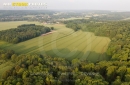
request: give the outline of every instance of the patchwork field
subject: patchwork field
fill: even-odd
[[[22,42],[18,44],[10,44],[2,41],[0,44],[0,48],[7,49],[12,49],[17,53],[36,53],[50,56],[55,57],[63,57],[68,59],[71,60],[74,58],[78,58],[82,60],[84,60],[86,59],[92,62],[96,62],[102,60],[107,60],[108,58],[105,54],[105,52],[107,48],[110,41],[110,39],[106,37],[102,37],[96,36],[92,33],[88,32],[81,32],[83,31],[74,32],[74,31],[70,29],[65,27],[65,25],[61,24],[56,24],[54,25],[45,25],[48,26],[52,26],[58,29],[56,32],[46,35],[42,35],[36,38],[23,42]]]

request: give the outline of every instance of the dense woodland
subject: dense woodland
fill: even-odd
[[[78,60],[80,59],[74,59],[71,61],[69,61],[63,58],[59,58],[47,56],[44,56],[35,54],[29,55],[31,54],[25,55],[26,54],[17,55],[14,51],[8,50],[9,51],[0,50],[0,59],[2,60],[11,61],[16,64],[15,65],[13,68],[8,70],[3,73],[2,78],[0,81],[0,85],[126,85],[130,84],[130,70],[129,65],[130,67],[130,62],[123,61],[121,62],[117,60],[111,61],[101,61],[97,63],[91,63],[85,60],[83,61]]]
[[[17,43],[28,40],[41,35],[42,34],[46,33],[51,31],[51,28],[43,26],[32,24],[25,24],[21,25],[16,28],[14,28],[6,30],[0,31],[0,40],[2,40],[12,43]]]
[[[112,58],[108,61],[102,61],[95,63],[93,63],[87,60],[82,61],[78,59],[74,59],[71,61],[69,61],[63,58],[61,58],[50,56],[45,56],[38,54],[25,54],[17,55],[14,51],[10,50],[4,51],[6,50],[0,50],[0,60],[10,61],[15,64],[13,68],[9,70],[6,71],[2,76],[2,78],[0,82],[0,85],[129,85],[130,83],[130,63],[129,59],[130,55],[129,56],[130,50],[130,38],[129,40],[130,32],[130,21],[115,21],[107,22],[109,21],[103,22],[95,22],[84,20],[74,20],[76,21],[72,21],[64,22],[68,25],[66,26],[72,28],[76,31],[75,28],[79,28],[84,31],[88,31],[93,32],[96,34],[94,35],[102,36],[106,36],[110,38],[111,42],[107,50],[106,54]],[[71,27],[74,26],[70,24],[75,24],[75,27]],[[1,62],[1,64],[3,63],[5,62]]]

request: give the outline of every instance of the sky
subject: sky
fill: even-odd
[[[12,9],[13,11],[13,8],[5,6],[3,6],[3,3],[8,3],[17,2],[21,2],[36,3],[45,3],[47,4],[47,8],[45,9],[51,10],[49,9],[54,10],[110,10],[125,11],[130,11],[130,0],[0,0],[0,9]],[[30,7],[30,8],[28,7],[28,9],[34,9]],[[18,9],[19,9],[19,7],[15,7]]]

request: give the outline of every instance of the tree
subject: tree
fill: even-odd
[[[124,79],[125,74],[127,70],[127,67],[126,66],[122,66],[118,68],[117,72],[119,75],[122,81],[123,78]]]
[[[51,27],[51,30],[54,30],[54,27]]]
[[[2,79],[7,79],[9,75],[7,72],[7,71],[2,74]]]
[[[20,68],[17,73],[17,75],[22,76],[22,75],[25,70],[24,68]]]
[[[110,66],[105,70],[107,70],[107,74],[108,80],[109,82],[115,79],[116,71],[117,67],[115,66]]]
[[[120,77],[118,75],[116,79],[112,84],[113,85],[121,85],[122,82],[121,81]]]
[[[18,81],[16,85],[21,85],[23,84],[19,82]]]
[[[14,62],[16,62],[17,55],[15,54],[14,53],[11,57],[11,60]]]
[[[17,37],[15,38],[14,38],[12,42],[14,43],[18,43],[20,41],[18,37]]]
[[[29,72],[28,71],[24,71],[22,75],[22,79],[24,79],[28,77],[29,77]]]
[[[46,78],[46,83],[47,85],[51,85],[50,79],[47,77]]]
[[[125,81],[128,82],[130,81],[130,75],[128,74],[126,75],[125,76]]]

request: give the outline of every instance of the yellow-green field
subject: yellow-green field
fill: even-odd
[[[0,44],[0,48],[7,49],[12,49],[17,53],[21,54],[22,53],[39,53],[41,54],[50,56],[55,57],[63,57],[72,60],[74,58],[84,59],[88,59],[90,61],[94,62],[106,59],[108,59],[105,54],[105,52],[107,48],[110,41],[110,39],[106,37],[103,37],[95,36],[93,33],[80,31],[76,32],[75,32],[71,29],[65,27],[65,25],[61,24],[56,24],[54,25],[45,25],[48,26],[52,26],[58,29],[59,30],[55,30],[57,31],[53,33],[45,36],[40,36],[36,38],[23,42],[16,44],[9,44],[5,42],[1,42]]]
[[[61,30],[65,29],[66,31],[70,31],[72,29],[65,28],[67,27],[63,24],[40,24],[48,27],[55,27],[53,28],[60,30],[58,29],[63,29]]]
[[[0,22],[0,30],[4,30],[12,28],[15,28],[20,25],[25,24],[31,24],[42,25],[50,27],[52,27],[52,26],[56,28],[56,29],[60,29],[63,28],[61,29],[66,28],[64,24],[45,24],[38,22],[34,21],[36,22],[28,21],[11,21],[9,22]]]
[[[33,24],[42,25],[38,22],[34,22],[22,21],[11,21],[9,22],[0,22],[0,30],[4,30],[12,28],[16,28],[18,25],[25,24]]]

